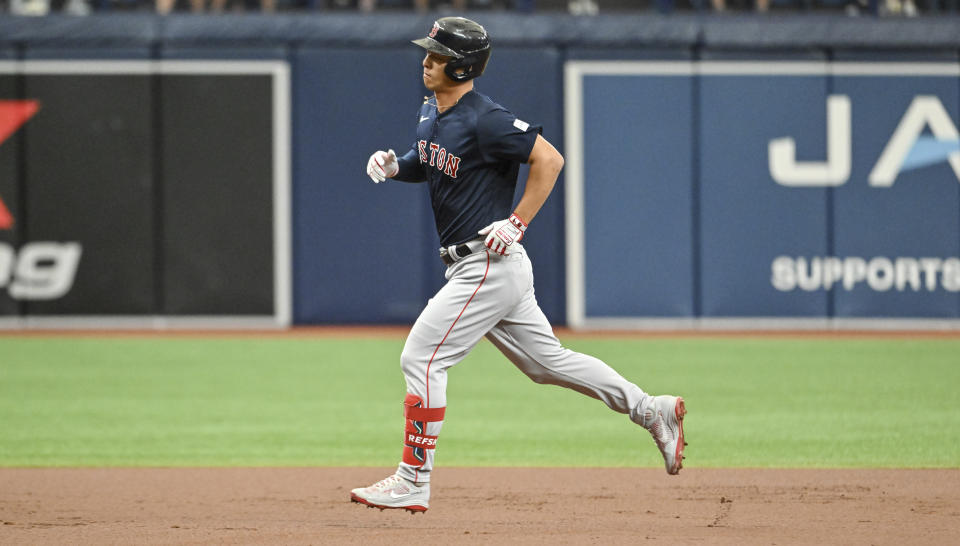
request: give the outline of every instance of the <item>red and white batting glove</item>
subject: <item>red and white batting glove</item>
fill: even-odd
[[[494,222],[484,228],[477,233],[480,235],[486,235],[484,245],[500,255],[509,255],[508,249],[513,243],[518,242],[523,238],[527,225],[519,216],[513,214],[507,219]]]
[[[395,153],[392,149],[386,152],[382,151],[374,152],[369,158],[366,171],[367,175],[376,183],[384,182],[386,178],[392,177],[397,174],[399,167]]]

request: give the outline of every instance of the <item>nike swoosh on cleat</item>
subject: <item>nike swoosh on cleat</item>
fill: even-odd
[[[398,499],[411,495],[412,493],[410,492],[398,495],[396,492],[392,491],[390,493],[390,497],[394,499]]]

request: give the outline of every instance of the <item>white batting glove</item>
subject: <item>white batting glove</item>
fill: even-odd
[[[386,152],[382,151],[378,151],[372,154],[369,159],[366,170],[367,175],[376,183],[380,183],[397,174],[399,168],[396,153],[392,149]]]
[[[477,233],[480,235],[486,235],[484,245],[500,255],[509,255],[508,249],[513,243],[518,242],[523,238],[527,225],[519,216],[513,214],[507,219],[494,222],[484,228]]]

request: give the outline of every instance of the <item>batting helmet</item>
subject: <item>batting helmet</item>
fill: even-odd
[[[460,17],[445,17],[435,21],[431,31],[427,37],[412,41],[413,43],[431,52],[452,58],[443,70],[452,81],[461,82],[478,77],[483,73],[491,53],[489,37],[485,29],[474,21]]]

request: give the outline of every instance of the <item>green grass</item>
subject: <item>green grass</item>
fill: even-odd
[[[394,465],[400,456],[404,386],[398,363],[402,340],[387,339],[0,337],[0,466],[73,466]],[[960,467],[960,340],[858,339],[575,339],[568,346],[600,357],[650,393],[679,393],[687,399],[688,467]],[[579,466],[661,466],[661,460],[647,433],[597,401],[568,390],[531,383],[486,341],[450,373],[447,417],[437,453],[438,465]]]

